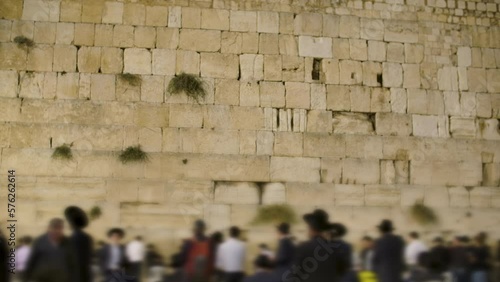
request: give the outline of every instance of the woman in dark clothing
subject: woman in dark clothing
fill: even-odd
[[[471,253],[471,282],[488,282],[488,274],[491,268],[490,261],[491,257],[491,253],[489,248],[486,244],[487,237],[485,233],[481,231],[475,238],[476,245],[472,248]]]
[[[77,260],[77,264],[79,269],[80,280],[78,281],[85,282],[92,282],[92,274],[91,267],[93,252],[93,238],[82,230],[88,225],[88,219],[86,213],[80,208],[75,206],[71,206],[65,209],[65,216],[70,225],[73,230],[73,232],[69,239],[76,253]]]

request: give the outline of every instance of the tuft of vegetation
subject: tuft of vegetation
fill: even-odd
[[[426,206],[422,203],[420,202],[416,202],[410,209],[410,214],[413,219],[418,223],[422,225],[433,225],[439,222],[438,217],[432,208]]]
[[[14,38],[14,42],[19,46],[17,47],[25,47],[29,48],[34,46],[35,45],[34,41],[24,36],[17,36]]]
[[[93,206],[89,212],[89,216],[90,220],[95,220],[99,218],[102,214],[101,208],[98,206]]]
[[[282,205],[277,204],[273,205],[268,205],[260,207],[257,214],[251,223],[255,225],[268,224],[277,224],[285,222],[290,224],[297,223],[297,216],[295,212],[289,205],[284,204]]]
[[[140,86],[142,81],[142,80],[141,76],[134,74],[126,73],[122,73],[124,74],[120,74],[119,77],[121,80],[126,81],[129,85],[134,86]]]
[[[71,149],[71,145],[63,144],[63,145],[56,147],[52,155],[52,159],[68,160],[72,160],[73,159],[73,155]]]
[[[197,76],[191,74],[181,73],[173,78],[169,83],[167,90],[170,94],[176,95],[184,93],[190,98],[196,101],[196,102],[200,102],[200,100],[204,99],[207,93],[204,87],[204,82]]]
[[[119,160],[124,164],[131,162],[145,162],[149,161],[149,157],[148,154],[141,149],[140,145],[136,145],[138,146],[131,146],[125,149],[119,156]]]

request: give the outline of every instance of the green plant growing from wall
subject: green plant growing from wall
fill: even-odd
[[[123,151],[119,156],[119,160],[124,164],[132,162],[145,162],[149,161],[149,157],[148,154],[141,149],[140,145],[136,145],[138,146],[130,146]]]
[[[282,205],[276,204],[274,205],[269,205],[263,206],[259,208],[257,214],[252,222],[253,225],[272,224],[278,224],[284,222],[292,224],[297,222],[297,216],[295,212],[289,205],[284,204]]]
[[[68,145],[66,144],[64,144],[57,147],[56,147],[52,155],[52,159],[65,160],[72,160],[73,158],[73,156],[71,148],[72,144]]]
[[[90,220],[94,220],[98,219],[102,215],[102,211],[100,207],[98,206],[93,206],[89,212],[89,216]]]
[[[424,205],[421,201],[417,201],[410,209],[410,214],[413,219],[419,224],[424,225],[433,225],[438,223],[438,217],[432,208],[429,207]]]
[[[119,78],[127,83],[132,86],[140,86],[142,81],[142,79],[139,75],[127,73],[124,73],[119,75]]]
[[[181,73],[173,78],[169,83],[167,90],[170,94],[174,95],[178,95],[184,93],[190,98],[194,100],[198,103],[206,97],[206,91],[204,87],[204,82],[197,76],[191,74]]]
[[[14,42],[19,46],[17,47],[25,47],[30,48],[34,46],[35,45],[34,41],[24,36],[17,36],[14,38]]]

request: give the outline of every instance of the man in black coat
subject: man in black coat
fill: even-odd
[[[337,280],[337,275],[335,271],[335,259],[332,254],[338,250],[324,236],[329,227],[328,216],[323,210],[316,210],[312,213],[304,215],[303,219],[308,226],[309,234],[309,240],[299,245],[296,250],[293,265],[281,275],[282,282],[299,282],[303,281],[314,282],[329,282]]]
[[[28,260],[24,274],[23,281],[50,282],[80,282],[80,277],[78,271],[76,255],[70,240],[64,236],[63,232],[64,226],[64,220],[57,218],[50,221],[48,230],[46,234],[41,236],[35,240]]]
[[[91,262],[92,258],[93,250],[93,238],[82,230],[88,225],[88,219],[86,213],[80,208],[75,206],[71,206],[65,209],[65,216],[67,220],[73,231],[73,232],[69,239],[71,242],[76,253],[77,263],[79,270],[80,282],[92,282]]]
[[[277,228],[279,241],[274,263],[277,272],[282,273],[292,265],[294,257],[295,251],[295,246],[290,237],[290,225],[287,223],[281,223]]]
[[[450,261],[450,253],[449,249],[445,246],[444,245],[444,241],[441,237],[437,237],[433,239],[433,244],[434,244],[429,253],[430,259],[432,262],[436,264],[436,270],[440,273],[442,273],[448,270]]]
[[[374,258],[373,265],[379,282],[402,282],[402,273],[404,266],[404,240],[399,236],[392,234],[394,229],[391,220],[383,220],[378,228],[381,233],[381,237],[376,241],[374,249]]]
[[[104,245],[100,251],[98,261],[99,259],[99,265],[104,276],[106,281],[113,281],[114,277],[122,277],[127,263],[125,252],[125,248],[121,241],[124,237],[125,233],[122,229],[118,228],[114,228],[109,230],[107,235],[108,237],[109,243]]]

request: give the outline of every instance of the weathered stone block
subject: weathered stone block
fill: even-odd
[[[498,187],[500,184],[500,164],[498,163],[489,163],[483,165],[483,179],[482,184],[483,186]]]
[[[134,28],[133,26],[123,25],[116,25],[114,26],[113,35],[113,46],[116,47],[132,47],[134,44]]]
[[[116,99],[115,92],[115,75],[105,74],[92,74],[91,79],[91,99],[94,100],[108,100],[108,101]]]
[[[303,152],[303,136],[301,133],[285,132],[276,132],[274,140],[274,154],[272,155],[279,156],[302,156]]]
[[[257,53],[258,51],[259,37],[258,33],[241,33],[242,39],[241,53]]]
[[[370,206],[387,206],[391,207],[400,204],[400,196],[401,192],[399,187],[390,185],[365,185],[365,205]]]
[[[386,60],[386,43],[378,41],[368,41],[368,59],[371,61],[375,61],[382,62]]]
[[[337,184],[334,185],[335,201],[335,206],[363,206],[365,201],[365,187],[362,185],[350,185]]]
[[[117,24],[121,24],[123,20],[124,6],[124,4],[119,2],[113,2],[109,1],[104,3],[104,9],[102,17],[102,22],[104,23]]]
[[[95,37],[95,26],[94,24],[82,23],[77,23],[76,25],[75,23],[74,36],[74,42],[72,42],[76,45],[83,46],[92,46],[94,45]]]
[[[239,81],[235,80],[217,80],[215,84],[215,103],[218,104],[235,105],[239,105],[239,100],[240,92],[239,94],[240,85]]]
[[[390,20],[385,22],[385,26],[384,41],[389,41],[409,43],[417,43],[419,36],[418,24],[417,22],[397,20]]]
[[[146,12],[145,5],[138,3],[125,3],[124,5],[123,16],[123,24],[128,25],[140,26],[145,24]]]
[[[335,201],[335,185],[327,183],[287,183],[286,186],[287,203],[296,206],[300,206],[307,205],[313,202],[317,205],[325,205],[330,206],[334,205]]]
[[[285,82],[286,98],[286,107],[289,108],[306,108],[306,109],[310,108],[310,86],[308,83],[292,82]]]
[[[203,110],[200,105],[190,104],[172,104],[170,107],[169,123],[170,127],[197,127],[201,128],[203,123]]]
[[[218,9],[202,9],[201,14],[201,29],[229,30],[229,16],[230,14],[228,10]]]
[[[443,185],[448,186],[452,185],[475,186],[481,185],[482,177],[482,163],[474,161],[468,162],[452,162],[438,161],[414,162],[412,161],[410,165],[410,171],[412,172],[410,176],[410,184],[421,185]]]
[[[21,20],[42,21],[46,21],[55,22],[59,21],[60,11],[60,2],[56,1],[31,0],[24,1],[24,5]]]
[[[263,79],[264,71],[264,59],[263,55],[247,54],[243,54],[239,56],[240,71],[241,75],[240,79],[243,81],[250,81],[254,80],[258,81]]]
[[[354,113],[339,113],[333,115],[333,132],[337,134],[373,134],[374,130],[373,125],[368,116],[364,114]]]
[[[277,55],[264,55],[264,78],[265,80],[276,81],[281,81],[282,79],[282,60],[281,56]]]
[[[154,49],[152,52],[152,73],[156,75],[175,75],[176,59],[176,53],[174,50],[162,49]]]
[[[377,113],[375,117],[376,131],[378,135],[388,135],[407,136],[411,135],[412,131],[412,116],[404,114],[388,113]]]
[[[221,37],[221,45],[220,52],[223,53],[240,54],[242,51],[242,46],[243,38],[242,33],[236,32],[223,31]]]
[[[239,63],[238,56],[229,54],[205,53],[201,53],[201,63],[200,67],[201,75],[206,77],[223,78],[234,79],[238,78],[239,72]]]
[[[79,72],[96,73],[97,73],[100,67],[101,57],[101,48],[97,47],[81,47],[78,51],[78,68]]]
[[[464,138],[474,138],[476,135],[476,125],[475,120],[476,119],[472,118],[450,117],[450,131],[453,137]]]
[[[53,69],[54,71],[63,72],[73,72],[76,70],[77,56],[77,47],[70,45],[54,45],[54,51],[55,57],[54,55]]]
[[[100,67],[102,73],[122,73],[123,69],[123,51],[119,48],[108,47],[104,47],[101,51],[101,63]]]
[[[346,148],[345,143],[345,139],[343,135],[332,135],[325,133],[308,133],[304,135],[304,156],[315,157],[345,157],[345,152]]]
[[[159,48],[173,49],[177,49],[179,41],[179,30],[174,28],[172,28],[158,27],[157,30],[156,47]]]
[[[164,101],[165,80],[163,76],[143,76],[141,83],[141,101],[161,103]]]
[[[347,85],[361,84],[363,81],[363,76],[362,63],[357,61],[345,60],[341,60],[339,65],[340,73],[340,84],[349,84]]]
[[[322,26],[323,24],[322,19],[322,15],[318,13],[302,13],[295,16],[294,21],[294,34],[301,35],[307,35],[320,36],[322,33]]]
[[[458,66],[468,67],[471,66],[472,62],[472,57],[471,48],[466,46],[464,47],[459,47],[457,53],[458,62]]]
[[[405,62],[408,63],[418,63],[416,64],[422,63],[422,62],[424,58],[424,46],[419,44],[415,44],[405,43]]]
[[[271,180],[282,181],[309,182],[319,182],[320,177],[319,173],[320,167],[320,163],[319,159],[315,158],[300,158],[278,157],[271,157]]]
[[[286,35],[280,34],[279,37],[279,48],[280,54],[297,56],[298,54],[298,44],[295,36],[291,35]]]
[[[332,114],[330,111],[314,110],[310,110],[312,111],[308,111],[307,120],[307,127],[306,131],[309,132],[332,132]]]
[[[322,35],[328,37],[332,37],[334,38],[339,36],[340,20],[340,16],[336,15],[326,14],[322,14],[323,20],[323,31]]]
[[[491,93],[500,93],[500,70],[498,69],[487,69],[486,71],[487,91]]]
[[[361,38],[369,40],[378,40],[383,41],[384,35],[384,24],[383,20],[379,19],[373,19],[361,18],[360,29],[361,27]]]
[[[457,91],[458,89],[458,75],[457,68],[453,67],[444,67],[438,70],[438,81],[439,89],[442,90],[453,91]]]
[[[279,54],[279,38],[278,34],[272,34],[264,33],[259,35],[259,53],[262,54]]]
[[[260,99],[259,84],[256,82],[241,82],[239,92],[240,96],[239,97],[240,105],[243,106],[251,106],[255,107],[260,105]]]
[[[383,159],[383,139],[379,136],[353,135],[346,135],[345,139],[346,149],[345,156],[349,158],[364,159]]]
[[[56,32],[56,38],[55,43],[58,44],[72,44],[74,39],[74,24],[72,23],[57,23]]]
[[[156,30],[154,27],[150,27],[138,26],[140,27],[135,27],[134,34],[134,45],[135,47],[144,48],[153,48],[155,47],[156,35]]]
[[[230,30],[232,31],[249,32],[255,32],[257,29],[257,13],[253,11],[239,11],[231,10],[230,13]]]
[[[349,87],[345,86],[332,85],[328,85],[327,88],[326,101],[327,105],[327,109],[330,109],[334,111],[350,111],[351,107],[351,103]]]
[[[183,14],[181,21],[183,29],[184,28],[194,28],[199,29],[201,26],[201,10],[200,8],[192,7],[182,7],[182,16]]]
[[[400,43],[388,43],[387,46],[387,61],[389,62],[398,63],[402,63],[405,61],[404,52],[404,45]]]
[[[343,173],[342,182],[345,184],[378,184],[380,181],[380,165],[379,160],[372,160],[352,159],[348,158],[343,160]]]
[[[221,47],[221,32],[214,30],[198,30],[184,29],[180,31],[179,48],[181,49],[195,51],[199,51],[212,52],[219,51]]]
[[[57,91],[56,93],[57,99],[78,99],[79,95],[78,91],[79,89],[79,73],[68,73],[64,74],[59,72],[57,79]]]
[[[390,93],[388,89],[386,88],[374,88],[371,90],[370,97],[370,111],[373,112],[390,112],[391,110],[390,99]]]
[[[330,58],[333,56],[332,51],[332,38],[322,37],[299,36],[299,55],[305,57],[311,57]]]
[[[384,77],[383,82],[384,87],[401,87],[403,82],[403,70],[401,64],[393,63],[383,63],[383,79]]]
[[[349,38],[359,38],[360,36],[360,21],[358,17],[354,16],[341,16],[340,21],[340,28],[339,35],[340,37]]]
[[[54,44],[56,35],[56,23],[40,22],[36,22],[35,24],[34,37],[34,41],[38,43],[39,44]]]
[[[151,74],[152,64],[151,57],[151,53],[148,49],[133,48],[129,48],[124,51],[124,73],[141,74]]]
[[[167,26],[168,22],[168,7],[164,6],[146,6],[145,24],[148,26],[158,26],[163,27]]]
[[[49,45],[37,45],[31,49],[28,53],[27,62],[27,70],[36,71],[52,71],[52,65],[53,61],[54,51],[53,47]]]
[[[430,137],[437,137],[439,136],[439,132],[438,128],[439,120],[437,116],[415,115],[413,115],[413,135],[415,136]]]
[[[178,50],[176,56],[176,74],[179,74],[183,72],[188,73],[194,74],[198,75],[200,72],[200,54],[196,52],[192,51],[186,51]]]
[[[10,97],[14,98],[17,97],[18,89],[18,73],[15,71],[7,71],[2,70],[1,72],[0,70],[0,90],[1,88],[0,95],[2,97]]]
[[[177,6],[171,6],[167,8],[169,9],[168,17],[168,27],[180,28],[182,24],[182,8]]]
[[[260,82],[260,105],[263,107],[285,107],[285,88],[282,82]]]
[[[259,11],[257,14],[257,31],[263,33],[279,33],[279,15],[277,12]]]

